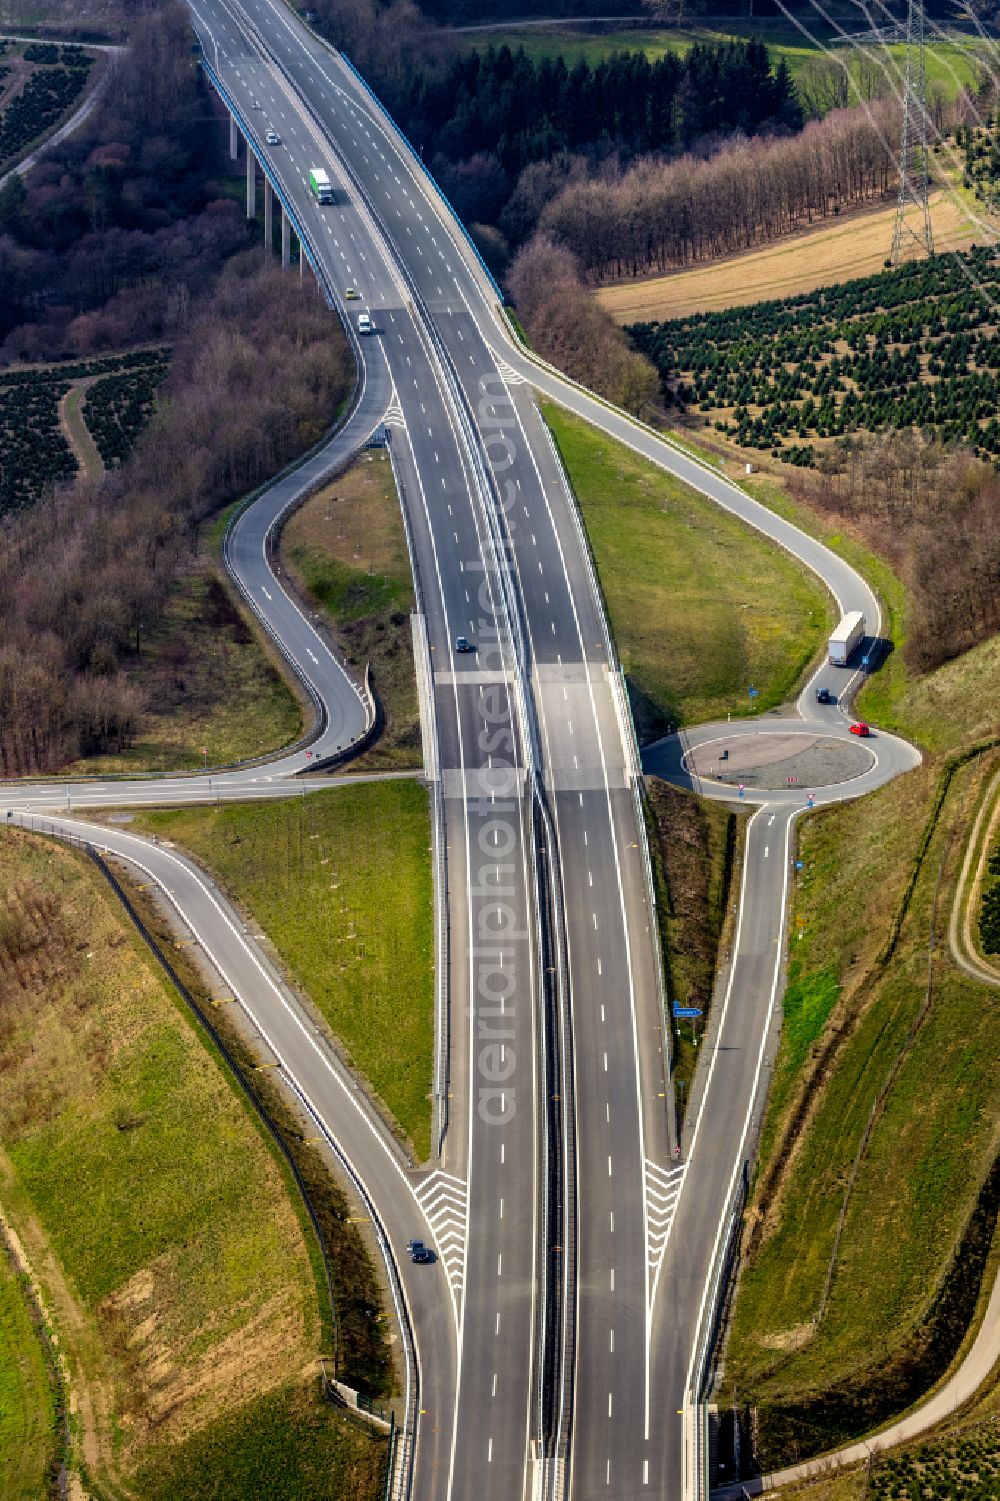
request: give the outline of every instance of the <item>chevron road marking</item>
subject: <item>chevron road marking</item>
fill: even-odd
[[[646,1159],[647,1236],[647,1256],[650,1287],[654,1283],[664,1255],[677,1203],[687,1168],[687,1162],[665,1170]]]
[[[432,1228],[456,1301],[460,1298],[463,1290],[465,1250],[468,1212],[468,1191],[465,1181],[437,1169],[415,1188],[415,1196]]]

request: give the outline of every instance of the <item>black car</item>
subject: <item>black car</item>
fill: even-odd
[[[427,1264],[433,1262],[435,1258],[434,1253],[422,1240],[410,1240],[406,1248],[410,1256],[411,1262],[419,1264]]]
[[[828,704],[834,701],[830,691],[825,687],[818,687],[816,690],[816,699],[818,703],[824,704]]]

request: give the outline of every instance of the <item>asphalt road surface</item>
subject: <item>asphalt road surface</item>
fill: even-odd
[[[677,1158],[637,785],[639,775],[623,689],[575,506],[531,394],[534,385],[691,483],[801,558],[825,579],[842,610],[863,610],[875,639],[878,605],[858,574],[703,465],[538,365],[511,341],[494,290],[420,166],[376,103],[337,56],[304,29],[280,0],[190,0],[211,71],[304,235],[311,262],[351,330],[363,373],[356,406],[343,430],[309,469],[267,492],[232,531],[226,554],[246,596],[322,709],[318,741],[265,765],[212,777],[0,790],[0,811],[46,812],[68,828],[75,807],[289,794],[289,777],[363,734],[368,712],[362,697],[304,617],[285,595],[267,560],[267,536],[283,510],[385,417],[426,627],[436,752],[435,805],[443,820],[450,944],[448,945],[449,1124],[440,1159],[421,1177],[394,1152],[290,1008],[274,1006],[260,975],[260,955],[175,852],[151,850],[120,830],[101,837],[111,848],[141,862],[172,896],[367,1193],[397,1259],[402,1239],[422,1231],[440,1252],[432,1269],[403,1265],[397,1292],[413,1327],[412,1395],[420,1384],[413,1495],[439,1500],[559,1494],[633,1497],[696,1494],[685,1475],[684,1413],[698,1384],[695,1356],[711,1301],[713,1273],[766,1079],[766,1051],[780,982],[791,822],[804,805],[801,793],[774,797],[750,825],[737,952],[699,1115]],[[816,797],[862,792],[914,760],[892,737],[879,737],[874,773]],[[842,705],[819,710],[807,686],[798,709],[827,734],[847,734]],[[308,189],[308,169],[325,165],[337,190],[333,206],[317,205]],[[667,770],[688,781],[697,776],[697,751],[709,731],[698,732],[694,772],[682,762],[683,747],[667,748]],[[558,1157],[567,1171],[554,1221],[549,1200],[550,1164]],[[564,1047],[558,1105],[546,1089],[553,1049]],[[356,314],[367,312],[376,332],[358,336]],[[731,798],[734,789],[699,782],[699,790]],[[465,634],[477,649],[456,653],[455,638]],[[273,126],[281,142],[266,147],[263,132]],[[551,1000],[554,1030],[540,1024]]]

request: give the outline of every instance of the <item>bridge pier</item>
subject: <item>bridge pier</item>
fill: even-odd
[[[269,258],[273,253],[273,191],[269,180],[265,175],[263,184],[264,198],[264,237],[265,255]]]
[[[238,158],[238,146],[239,138],[237,124],[234,116],[230,115],[230,154],[231,160],[236,161]]]
[[[246,158],[246,216],[248,221],[255,220],[256,216],[256,158],[248,140]]]
[[[281,206],[281,267],[288,267],[290,263],[290,251],[291,229],[289,218],[283,206]]]

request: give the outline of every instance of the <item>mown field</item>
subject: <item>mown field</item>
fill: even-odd
[[[813,26],[804,21],[802,30],[781,20],[745,22],[730,19],[716,27],[682,26],[671,28],[615,26],[587,27],[586,23],[547,26],[518,26],[516,22],[498,23],[494,28],[452,32],[451,41],[463,46],[509,45],[512,49],[522,47],[531,58],[565,57],[570,64],[581,56],[596,64],[615,52],[640,50],[653,60],[669,51],[684,53],[697,44],[753,37],[765,42],[774,61],[785,60],[796,78],[827,54],[842,55],[849,46],[823,23],[817,12]],[[988,58],[989,43],[981,38],[946,32],[942,34],[928,27],[927,79],[949,99],[975,79],[977,59]],[[894,64],[902,69],[906,51],[900,44],[887,49]],[[863,61],[859,54],[847,66],[859,75],[863,69]],[[884,49],[876,49],[875,57],[884,58]]]
[[[385,1450],[319,1402],[316,1360],[330,1342],[302,1211],[263,1131],[132,931],[105,882],[83,857],[15,831],[5,831],[0,862],[0,908],[3,912],[0,1025],[4,1087],[0,1101],[0,1194],[46,1294],[70,1371],[75,1458],[94,1497],[127,1494],[198,1501],[214,1498],[379,1496]]]
[[[542,407],[556,439],[582,511],[622,665],[627,676],[640,737],[651,740],[668,726],[758,712],[785,700],[822,641],[831,609],[819,584],[783,553],[684,485],[553,404]],[[749,698],[749,687],[757,688],[760,697]]]
[[[994,1010],[982,988],[952,963],[944,936],[966,837],[997,757],[995,751],[958,769],[944,791],[944,754],[870,797],[813,815],[800,829],[798,853],[804,866],[793,887],[788,978],[782,1034],[765,1121],[726,1361],[726,1381],[757,1414],[760,1464],[771,1469],[865,1433],[909,1406],[943,1375],[958,1352],[975,1309],[996,1226],[995,1124],[1000,1097],[994,1064]],[[996,697],[976,717],[965,717],[974,669],[984,667],[983,647],[975,664],[957,659],[917,686],[913,721],[934,722],[927,735],[944,752],[1000,732]]]
[[[423,762],[410,619],[415,601],[406,539],[390,461],[384,449],[362,455],[348,470],[299,508],[282,529],[281,552],[284,565],[301,590],[323,611],[352,670],[360,675],[370,663],[373,689],[382,713],[382,724],[373,745],[351,766],[377,770],[420,766]]]
[[[194,854],[262,927],[292,976],[310,998],[357,1069],[422,1161],[430,1150],[430,1098],[433,1050],[433,923],[427,791],[415,781],[395,780],[328,791],[280,803],[143,813],[141,823]]]
[[[595,294],[599,303],[621,324],[674,319],[798,295],[843,282],[845,278],[869,277],[882,271],[891,244],[896,205],[830,220],[815,228],[742,255],[720,259],[666,275],[602,286]],[[961,251],[984,241],[984,229],[955,197],[940,190],[931,193],[930,206],[934,242],[940,251]]]

